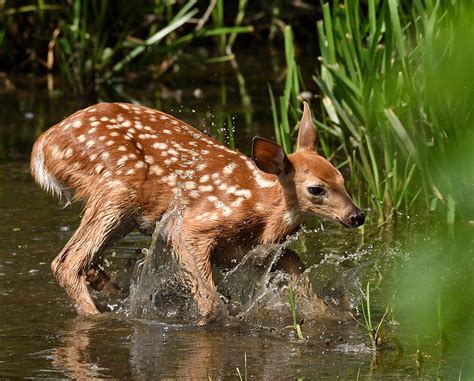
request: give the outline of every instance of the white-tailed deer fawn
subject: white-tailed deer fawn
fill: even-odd
[[[69,203],[73,197],[84,201],[83,217],[79,227],[52,264],[52,270],[58,282],[66,291],[80,314],[97,314],[98,310],[88,290],[88,285],[101,290],[109,279],[100,267],[100,257],[106,248],[136,228],[149,235],[174,200],[184,207],[179,240],[168,238],[181,264],[187,271],[197,305],[204,319],[210,318],[218,300],[211,273],[211,257],[233,259],[230,247],[250,248],[258,244],[278,243],[294,232],[308,215],[316,215],[336,220],[349,228],[364,224],[364,216],[351,200],[345,189],[343,177],[337,169],[315,151],[316,131],[311,119],[309,107],[306,103],[300,125],[296,152],[287,156],[279,145],[268,140],[255,137],[253,143],[253,161],[244,155],[229,149],[178,119],[159,111],[135,105],[118,103],[101,103],[76,112],[41,135],[34,145],[31,160],[32,174],[41,187]],[[282,266],[290,260],[283,258]]]

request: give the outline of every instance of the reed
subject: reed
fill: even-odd
[[[28,28],[37,28],[28,38],[27,42],[35,52],[33,58],[51,73],[58,72],[64,84],[77,93],[88,93],[104,82],[111,84],[121,80],[128,71],[137,71],[137,66],[142,68],[155,62],[160,62],[156,71],[160,76],[181,56],[183,49],[190,44],[202,39],[217,40],[219,46],[223,43],[223,51],[229,52],[239,34],[254,31],[250,25],[242,25],[245,16],[246,0],[241,0],[234,20],[234,25],[226,25],[224,18],[224,6],[222,0],[212,0],[203,12],[197,0],[162,2],[145,1],[137,3],[120,0],[113,2],[109,0],[98,1],[86,0],[73,0],[70,6],[43,3],[0,9],[0,18],[6,18],[6,23],[0,29],[0,55],[9,53],[13,39],[5,43],[9,23],[15,22],[20,30],[23,23],[28,22]],[[23,21],[27,14],[36,22]],[[211,12],[218,15],[214,18],[214,23],[210,22]],[[233,58],[227,52],[224,59]],[[48,56],[47,63],[43,56]],[[223,57],[217,57],[217,61]]]
[[[375,351],[381,346],[383,345],[383,331],[389,309],[388,306],[378,323],[374,324],[372,317],[372,305],[370,293],[370,283],[367,283],[364,299],[360,304],[364,321],[362,323],[358,320],[354,318],[354,319],[367,333],[370,339],[371,343],[371,349]]]
[[[321,63],[320,72],[314,79],[322,92],[324,109],[323,122],[339,133],[341,150],[352,172],[351,181],[354,190],[367,188],[370,197],[364,197],[372,209],[376,210],[380,221],[391,217],[395,211],[409,209],[418,198],[428,205],[441,201],[447,206],[447,221],[453,223],[456,201],[449,191],[440,189],[439,183],[433,174],[433,162],[442,156],[450,140],[442,114],[450,110],[450,103],[457,100],[447,98],[435,104],[430,96],[432,86],[437,79],[431,76],[439,70],[438,60],[434,57],[436,40],[443,37],[439,30],[453,27],[452,14],[463,12],[464,7],[461,1],[454,1],[444,7],[434,1],[403,2],[395,0],[368,0],[368,12],[363,12],[358,1],[337,1],[323,4],[323,20],[319,22],[317,27],[321,50]],[[444,37],[448,47],[443,57],[448,58],[457,34],[452,28]]]
[[[459,122],[470,118],[471,113],[465,102],[456,97],[456,91],[465,93],[460,82],[443,99],[438,84],[446,84],[452,74],[445,71],[448,62],[466,72],[470,71],[459,62],[466,62],[455,49],[464,32],[457,27],[468,23],[456,19],[470,13],[466,4],[455,0],[442,6],[439,2],[429,1],[368,0],[366,9],[357,1],[336,0],[322,5],[322,19],[317,24],[320,52],[320,65],[313,79],[321,92],[321,113],[315,117],[320,133],[320,143],[325,153],[331,145],[339,167],[345,167],[350,171],[349,182],[354,197],[372,211],[371,215],[381,223],[389,219],[398,211],[409,211],[414,204],[423,204],[433,210],[444,204],[448,223],[453,223],[462,196],[456,194],[454,181],[448,187],[442,179],[447,176],[436,169],[445,157],[447,149],[458,136],[465,133],[465,126],[455,132],[449,123],[467,125]],[[298,97],[302,84],[294,57],[294,46],[290,27],[285,27],[285,46],[287,73],[283,95],[278,99],[270,89],[270,97],[276,138],[288,153],[293,149],[292,134],[297,125],[297,116],[300,107]],[[452,105],[456,105],[459,114],[454,115]]]
[[[290,307],[292,314],[293,322],[292,327],[299,340],[304,340],[304,337],[302,333],[301,325],[298,323],[296,309],[296,302],[294,290],[292,286],[290,285],[288,289],[289,293],[288,295],[288,299]]]

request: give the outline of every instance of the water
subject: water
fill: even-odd
[[[287,300],[288,276],[268,272],[268,262],[258,272],[251,264],[255,257],[251,253],[243,263],[231,269],[215,269],[226,312],[216,323],[206,327],[178,324],[179,319],[169,319],[129,307],[131,301],[98,296],[113,312],[90,318],[78,317],[52,276],[48,266],[80,222],[80,204],[64,209],[34,184],[28,170],[29,151],[36,136],[43,130],[75,110],[92,103],[98,99],[77,99],[59,94],[50,96],[36,87],[0,95],[0,241],[0,378],[108,378],[131,379],[172,378],[213,379],[238,378],[237,368],[244,375],[246,356],[249,379],[293,379],[299,377],[314,379],[353,379],[371,376],[378,378],[414,378],[420,373],[425,378],[468,379],[472,371],[472,340],[472,326],[463,330],[455,312],[446,307],[441,311],[447,316],[442,326],[449,334],[449,346],[438,345],[441,335],[437,327],[437,308],[429,310],[430,320],[416,314],[417,306],[424,301],[416,291],[424,285],[403,278],[408,268],[418,272],[417,259],[424,258],[424,248],[445,248],[444,225],[425,215],[398,216],[393,222],[382,227],[367,223],[364,234],[328,222],[312,221],[306,229],[288,243],[288,247],[300,253],[309,270],[295,283],[298,317],[307,340],[299,342],[291,328],[292,319]],[[217,133],[227,119],[225,111],[229,111],[236,130],[236,146],[247,153],[252,135],[272,136],[265,82],[278,74],[278,59],[271,70],[262,70],[251,60],[240,62],[247,85],[245,92],[251,95],[251,104],[244,102],[236,71],[229,65],[184,69],[171,89],[149,84],[132,88],[119,88],[100,98],[120,100],[131,98],[178,116],[199,128]],[[385,336],[398,338],[405,351],[400,352],[392,339],[375,357],[366,333],[348,314],[357,313],[362,291],[367,281],[371,282],[374,321],[381,317],[388,302],[396,301]],[[119,284],[127,291],[138,262],[145,259],[141,249],[150,247],[151,238],[132,233],[108,251],[107,262],[108,270]],[[442,267],[452,275],[465,305],[472,303],[469,290],[460,292],[459,287],[472,284],[472,260],[466,262],[467,275],[458,271],[457,260],[444,253],[447,262]],[[436,261],[428,258],[419,274],[421,278],[436,272]],[[471,239],[466,252],[472,252],[472,224],[464,223],[461,227]],[[141,290],[156,287],[154,279],[145,275]],[[423,352],[423,365],[419,370],[414,355],[419,347]],[[465,314],[472,316],[472,308],[466,307]],[[319,303],[324,300],[325,314]],[[157,270],[153,262],[148,270]],[[186,106],[177,107],[180,99]],[[466,277],[468,283],[457,283]]]

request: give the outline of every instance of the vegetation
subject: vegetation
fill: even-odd
[[[364,320],[364,324],[356,320],[358,324],[366,330],[369,336],[371,343],[371,349],[375,351],[379,347],[383,345],[383,329],[386,322],[386,317],[390,307],[387,307],[383,315],[378,323],[374,325],[372,317],[372,309],[370,295],[370,284],[368,281],[366,289],[365,299],[360,305]]]
[[[380,223],[391,218],[396,211],[408,211],[415,203],[423,203],[425,208],[446,210],[447,220],[452,223],[465,196],[458,193],[454,182],[440,182],[445,175],[439,169],[454,140],[463,138],[465,131],[451,128],[470,116],[470,105],[454,90],[444,95],[442,83],[459,81],[449,69],[451,63],[456,64],[460,72],[472,72],[455,56],[466,42],[461,39],[470,34],[470,23],[459,18],[472,12],[468,3],[456,0],[445,2],[430,0],[403,1],[399,0],[375,0],[359,1],[337,0],[309,8],[312,19],[320,18],[312,36],[318,36],[320,58],[313,79],[321,94],[319,108],[315,107],[315,119],[320,131],[319,148],[347,172],[352,192]],[[3,22],[0,28],[0,69],[31,70],[49,72],[48,85],[51,90],[55,87],[54,76],[58,73],[62,84],[79,93],[88,93],[105,83],[111,85],[137,73],[137,68],[147,67],[155,80],[174,68],[177,61],[186,59],[186,47],[202,44],[213,47],[203,61],[209,63],[231,61],[234,68],[238,68],[232,49],[240,33],[258,33],[272,40],[281,35],[285,48],[286,74],[281,97],[272,85],[269,89],[276,139],[288,152],[292,152],[296,125],[300,116],[300,105],[305,86],[297,61],[294,33],[308,27],[300,13],[287,11],[296,7],[291,1],[251,2],[244,0],[232,4],[219,0],[200,2],[196,0],[141,1],[137,3],[81,0],[71,0],[67,3],[52,0],[24,4],[11,1],[0,4],[0,17]],[[218,123],[227,127],[228,142],[233,145],[235,139],[230,115],[219,114]],[[251,107],[244,80],[239,80],[246,105]],[[221,99],[226,103],[225,88]]]
[[[288,299],[292,314],[293,322],[292,327],[299,340],[304,340],[304,337],[302,333],[301,324],[299,323],[297,319],[296,308],[296,302],[294,290],[291,284],[288,288]]]
[[[253,31],[252,25],[241,26],[245,10],[245,1],[241,1],[233,27],[225,25],[223,0],[210,1],[207,7],[200,11],[197,0],[177,1],[146,1],[132,2],[122,1],[114,2],[108,1],[72,0],[70,5],[63,2],[48,4],[41,2],[29,5],[15,6],[14,2],[0,5],[0,17],[4,20],[0,34],[0,57],[12,66],[44,67],[49,73],[59,73],[61,77],[72,90],[79,93],[89,93],[98,83],[115,81],[133,69],[140,59],[142,65],[158,61],[159,65],[154,65],[154,74],[158,77],[171,68],[186,45],[204,39],[217,38],[220,46],[229,51],[238,34]],[[28,57],[22,56],[23,44],[28,45]],[[23,35],[18,32],[24,30]]]
[[[452,63],[465,73],[469,72],[456,55],[460,48],[470,50],[463,38],[469,34],[466,18],[470,11],[469,7],[459,0],[444,4],[432,1],[407,2],[403,7],[398,0],[368,0],[367,11],[356,1],[335,1],[323,4],[323,18],[317,25],[321,55],[321,64],[314,79],[321,92],[322,108],[316,119],[324,138],[322,142],[323,150],[329,153],[328,144],[337,154],[341,167],[349,167],[351,188],[359,193],[358,198],[369,206],[382,222],[400,210],[407,210],[418,200],[435,210],[440,203],[445,205],[448,222],[453,222],[456,205],[463,199],[456,194],[454,183],[440,187],[440,178],[444,175],[437,170],[454,140],[466,134],[466,130],[451,127],[460,123],[459,119],[470,118],[470,106],[454,92],[443,94],[439,85],[453,82],[453,72],[447,70]],[[292,55],[294,50],[291,32],[287,26],[285,37],[288,71],[283,94],[278,105],[271,93],[271,100],[277,136],[288,152],[292,150],[290,124],[295,125],[299,117],[295,110],[301,81]]]

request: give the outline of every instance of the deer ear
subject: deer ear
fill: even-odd
[[[287,174],[291,166],[287,156],[280,145],[266,139],[254,136],[252,148],[252,157],[258,168],[264,172],[278,176]]]
[[[304,106],[303,115],[301,119],[300,124],[297,143],[297,150],[306,150],[315,151],[316,138],[317,136],[316,129],[312,121],[311,113],[310,108],[307,102],[303,102]]]

